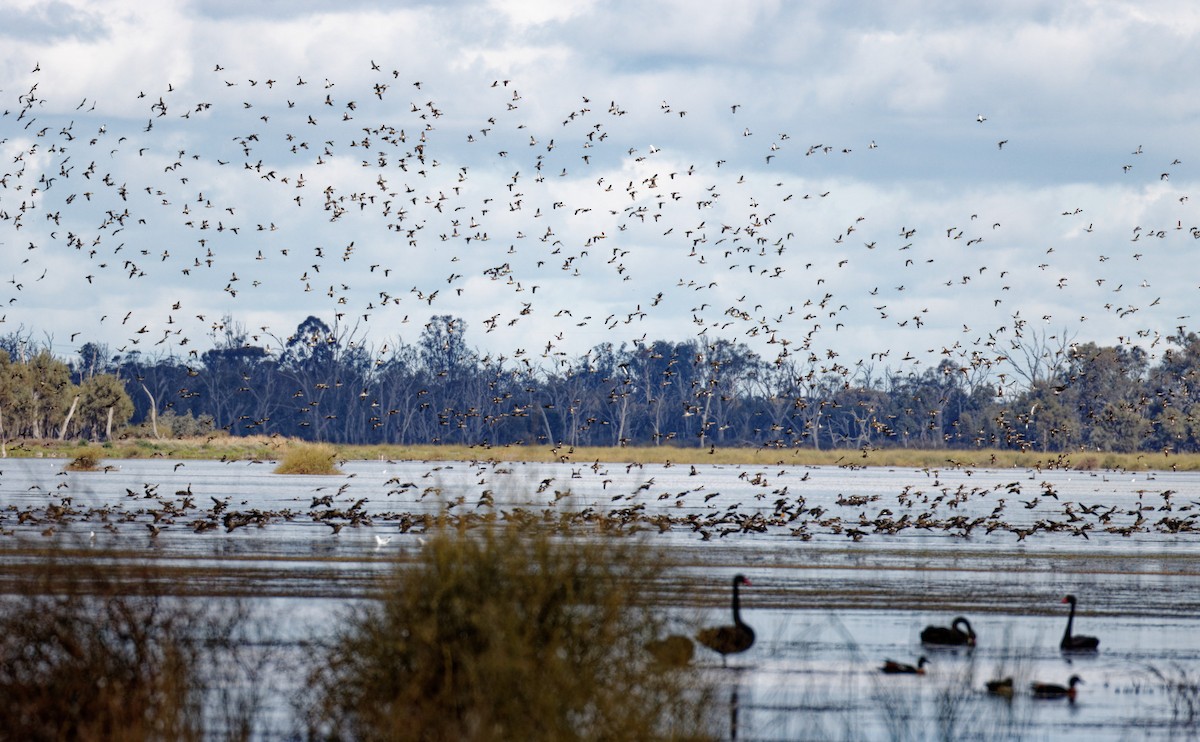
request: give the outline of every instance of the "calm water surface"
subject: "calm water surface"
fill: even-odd
[[[813,468],[346,461],[341,475],[316,477],[272,475],[272,462],[120,461],[108,472],[64,473],[62,459],[0,459],[0,577],[16,571],[32,551],[49,545],[119,550],[134,558],[153,553],[188,567],[194,590],[253,595],[282,647],[329,634],[345,607],[365,598],[377,573],[420,549],[423,516],[447,511],[462,518],[532,514],[609,527],[662,547],[705,587],[684,593],[664,580],[658,594],[681,631],[728,620],[729,581],[740,571],[754,583],[743,591],[743,616],[758,632],[755,646],[722,669],[716,655],[697,658],[722,688],[722,734],[741,739],[1186,739],[1200,737],[1200,690],[1200,541],[1191,526],[1200,517],[1200,475],[1176,473]],[[969,617],[980,641],[973,653],[921,649],[918,633],[927,624],[948,625],[957,614]],[[1080,596],[1076,631],[1101,637],[1101,651],[1093,656],[1064,657],[1056,647],[1066,622],[1065,593]],[[1025,690],[1032,679],[1063,683],[1074,673],[1085,679],[1076,702],[1033,700]],[[913,663],[923,653],[931,659],[926,676],[884,676],[877,669],[885,658]],[[984,680],[1010,675],[1016,679],[1017,695],[1011,702],[982,692]]]

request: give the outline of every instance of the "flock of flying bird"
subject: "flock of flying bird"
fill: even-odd
[[[755,631],[741,618],[739,588],[752,584],[743,574],[736,574],[732,581],[732,624],[704,628],[695,637],[700,644],[720,654],[724,665],[727,655],[746,652],[755,644]],[[976,646],[976,635],[967,618],[955,617],[950,627],[932,625],[925,627],[920,634],[921,644],[928,648],[963,648],[970,650]],[[694,651],[691,639],[681,635],[673,635],[651,643],[646,647],[653,658],[664,665],[679,666],[691,661]],[[1092,653],[1098,650],[1099,638],[1073,633],[1077,601],[1075,595],[1066,595],[1061,602],[1071,606],[1060,648],[1063,653]],[[1072,675],[1065,686],[1036,680],[1029,683],[1032,697],[1045,699],[1066,698],[1074,702],[1076,695],[1076,686],[1084,681],[1077,675]],[[879,668],[880,672],[890,675],[925,675],[928,658],[922,655],[914,665],[887,659]],[[986,681],[986,692],[1009,698],[1014,694],[1014,680],[1012,676]]]
[[[810,375],[865,373],[876,363],[901,366],[949,358],[966,377],[1007,387],[1018,382],[1013,354],[1044,321],[1075,327],[1085,318],[1005,304],[1014,284],[1043,284],[1064,305],[1082,276],[1083,256],[1060,257],[1072,241],[1096,228],[1084,206],[1070,205],[1061,214],[1064,236],[1028,274],[990,265],[983,246],[1006,240],[999,210],[965,214],[948,226],[873,226],[873,210],[843,203],[835,192],[840,158],[869,156],[879,145],[805,140],[787,133],[766,134],[739,123],[743,105],[729,105],[729,151],[689,163],[692,152],[670,139],[690,140],[689,113],[664,100],[653,113],[583,96],[552,120],[510,80],[494,80],[470,103],[441,103],[429,87],[372,61],[368,81],[350,88],[324,77],[239,75],[218,63],[188,87],[171,84],[118,103],[111,121],[101,118],[109,102],[88,98],[67,106],[43,90],[36,65],[14,107],[0,114],[0,226],[11,262],[2,320],[39,332],[40,302],[59,300],[62,290],[99,297],[122,296],[130,304],[70,333],[71,343],[116,337],[115,350],[199,354],[193,331],[219,336],[227,318],[244,312],[256,317],[253,341],[278,340],[288,332],[270,324],[293,302],[298,314],[325,314],[341,334],[382,323],[389,334],[424,313],[470,314],[477,326],[512,343],[488,359],[551,370],[570,361],[567,348],[589,349],[602,341],[645,342],[650,331],[739,339],[778,364],[794,361]],[[1160,297],[1130,298],[1145,248],[1136,243],[1129,261],[1102,254],[1089,257],[1101,274],[1085,280],[1106,293],[1103,313],[1124,319],[1159,304]],[[911,333],[927,325],[948,326],[933,307],[960,302],[982,323],[1003,305],[995,327],[954,326],[953,336],[925,339]],[[868,327],[888,337],[891,346],[854,360],[838,353],[851,333]],[[1134,227],[1133,243],[1199,234],[1182,213],[1175,222]],[[1163,343],[1162,327],[1128,330],[1121,342]],[[863,267],[889,269],[893,285],[863,286]],[[649,130],[665,137],[657,146],[635,140]],[[995,125],[981,113],[977,126]]]
[[[1006,236],[1010,213],[992,203],[939,224],[888,224],[878,209],[842,200],[839,158],[871,157],[881,146],[754,130],[740,122],[743,104],[728,104],[725,151],[695,157],[681,142],[693,136],[688,112],[665,100],[650,110],[581,96],[551,120],[510,79],[481,84],[475,103],[439,102],[438,91],[372,61],[368,84],[345,85],[322,76],[239,74],[218,63],[188,87],[169,84],[115,103],[88,98],[65,105],[44,88],[35,65],[12,106],[0,114],[0,246],[8,258],[0,290],[0,326],[38,331],[64,296],[127,301],[121,309],[74,315],[70,343],[117,338],[113,349],[198,356],[197,332],[219,337],[231,315],[255,316],[251,340],[264,343],[287,334],[272,323],[324,313],[338,333],[351,335],[370,324],[390,333],[435,312],[469,315],[494,340],[495,362],[552,370],[601,341],[640,342],[671,331],[742,340],[776,363],[806,368],[808,381],[827,374],[864,379],[874,364],[902,367],[949,358],[966,379],[1010,389],[1031,371],[1019,362],[1042,328],[1091,328],[1122,328],[1118,341],[1158,348],[1191,318],[1185,313],[1164,320],[1163,300],[1146,278],[1151,261],[1175,259],[1156,247],[1200,239],[1174,172],[1184,163],[1134,147],[1114,177],[1137,178],[1144,170],[1173,205],[1172,218],[1124,227],[1085,204],[1064,204],[1046,221],[1047,240],[1025,267],[992,260],[1025,236]],[[577,509],[565,525],[665,532],[689,530],[702,539],[762,533],[848,538],[925,532],[960,537],[1062,533],[1080,537],[1195,532],[1200,503],[1176,501],[1174,490],[1145,490],[1126,506],[1062,500],[1050,482],[983,487],[944,485],[932,470],[930,488],[840,496],[835,503],[810,503],[796,474],[746,470],[743,479],[758,489],[753,502],[724,502],[704,485],[667,491],[650,478],[622,491],[601,487],[608,501]],[[174,530],[226,533],[301,521],[339,531],[386,524],[419,534],[439,515],[427,510],[380,507],[392,495],[440,500],[436,484],[394,480],[350,500],[350,478],[293,508],[266,510],[180,486],[128,488],[122,501],[83,506],[65,481],[0,508],[0,534],[34,530],[48,536],[75,523],[147,530],[154,540]],[[571,495],[571,486],[543,479],[544,511],[497,506],[490,476],[502,464],[475,462],[480,488],[441,503],[442,516],[461,523],[490,517],[540,520]],[[733,623],[702,630],[695,640],[724,657],[750,649],[756,636],[740,615],[740,574],[733,580]],[[928,646],[974,646],[975,635],[965,618],[949,627],[927,627],[921,639]],[[889,345],[859,359],[841,355],[853,334],[883,337]],[[1073,635],[1075,599],[1071,604],[1063,651],[1096,651],[1097,639]],[[692,639],[672,637],[651,649],[666,658],[691,657]],[[1074,698],[1077,675],[1066,684],[1032,683],[1033,696]],[[988,154],[1011,157],[1020,144],[1000,134],[988,139]],[[964,516],[959,506],[987,497],[996,504],[990,515]],[[926,657],[914,665],[885,661],[883,673],[923,674]],[[1013,288],[1043,290],[1038,303],[1012,302]],[[1012,677],[988,683],[990,692],[1012,695]],[[983,131],[998,124],[981,113],[965,124]],[[1121,232],[1095,252],[1088,237]],[[881,268],[888,270],[888,283],[862,280]],[[940,307],[967,307],[951,320]],[[644,131],[664,137],[651,146]]]

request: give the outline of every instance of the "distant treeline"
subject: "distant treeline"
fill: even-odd
[[[946,357],[938,366],[908,373],[887,370],[876,378],[870,365],[847,366],[802,350],[765,361],[743,344],[722,340],[657,341],[616,347],[606,343],[575,359],[559,358],[549,370],[530,359],[482,356],[467,346],[463,321],[447,315],[432,318],[415,345],[399,342],[381,351],[369,349],[347,330],[310,316],[288,337],[267,348],[227,318],[210,349],[183,357],[149,358],[138,352],[111,355],[103,345],[85,343],[77,358],[63,361],[19,332],[0,337],[0,438],[84,437],[99,440],[118,435],[187,436],[222,430],[234,435],[260,434],[353,444],[509,444],[731,446],[802,448],[912,447],[917,448],[1011,448],[1042,451],[1200,451],[1200,336],[1190,333],[1173,336],[1153,367],[1142,348],[1073,343],[1059,336],[1030,336],[1023,346],[992,356]]]

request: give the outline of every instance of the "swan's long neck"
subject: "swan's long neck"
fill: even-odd
[[[1072,635],[1073,621],[1075,615],[1076,605],[1076,601],[1070,601],[1070,609],[1068,621],[1064,634],[1064,640],[1070,639]]]
[[[740,608],[739,589],[740,583],[736,581],[733,583],[732,604],[732,608],[733,618],[735,625],[742,625],[742,621],[740,617]]]

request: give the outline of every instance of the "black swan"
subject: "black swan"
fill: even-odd
[[[884,665],[880,667],[880,671],[887,674],[917,674],[924,675],[925,671],[924,666],[928,664],[928,660],[925,656],[921,656],[916,666],[897,662],[889,659],[884,661]]]
[[[1076,695],[1076,685],[1083,682],[1079,676],[1074,675],[1070,677],[1067,686],[1049,683],[1035,682],[1031,683],[1031,691],[1035,697],[1048,699],[1065,697],[1073,701]]]
[[[950,627],[940,626],[927,626],[921,633],[920,637],[923,644],[951,646],[966,646],[973,647],[976,643],[976,636],[967,618],[959,616],[954,619]],[[964,630],[958,628],[960,624],[964,626]]]
[[[690,663],[694,654],[694,644],[688,636],[673,634],[661,639],[652,641],[646,644],[645,648],[657,664],[661,667],[683,667]]]
[[[705,646],[721,654],[724,665],[727,654],[744,652],[754,644],[755,636],[753,629],[743,622],[740,616],[739,587],[743,584],[749,586],[751,581],[739,573],[732,580],[732,604],[733,624],[702,629],[697,636],[698,641]]]
[[[1067,625],[1059,647],[1064,651],[1094,651],[1098,649],[1099,639],[1091,636],[1077,635],[1072,635],[1072,631],[1076,608],[1076,596],[1068,595],[1063,598],[1061,602],[1070,604],[1070,612]]]

